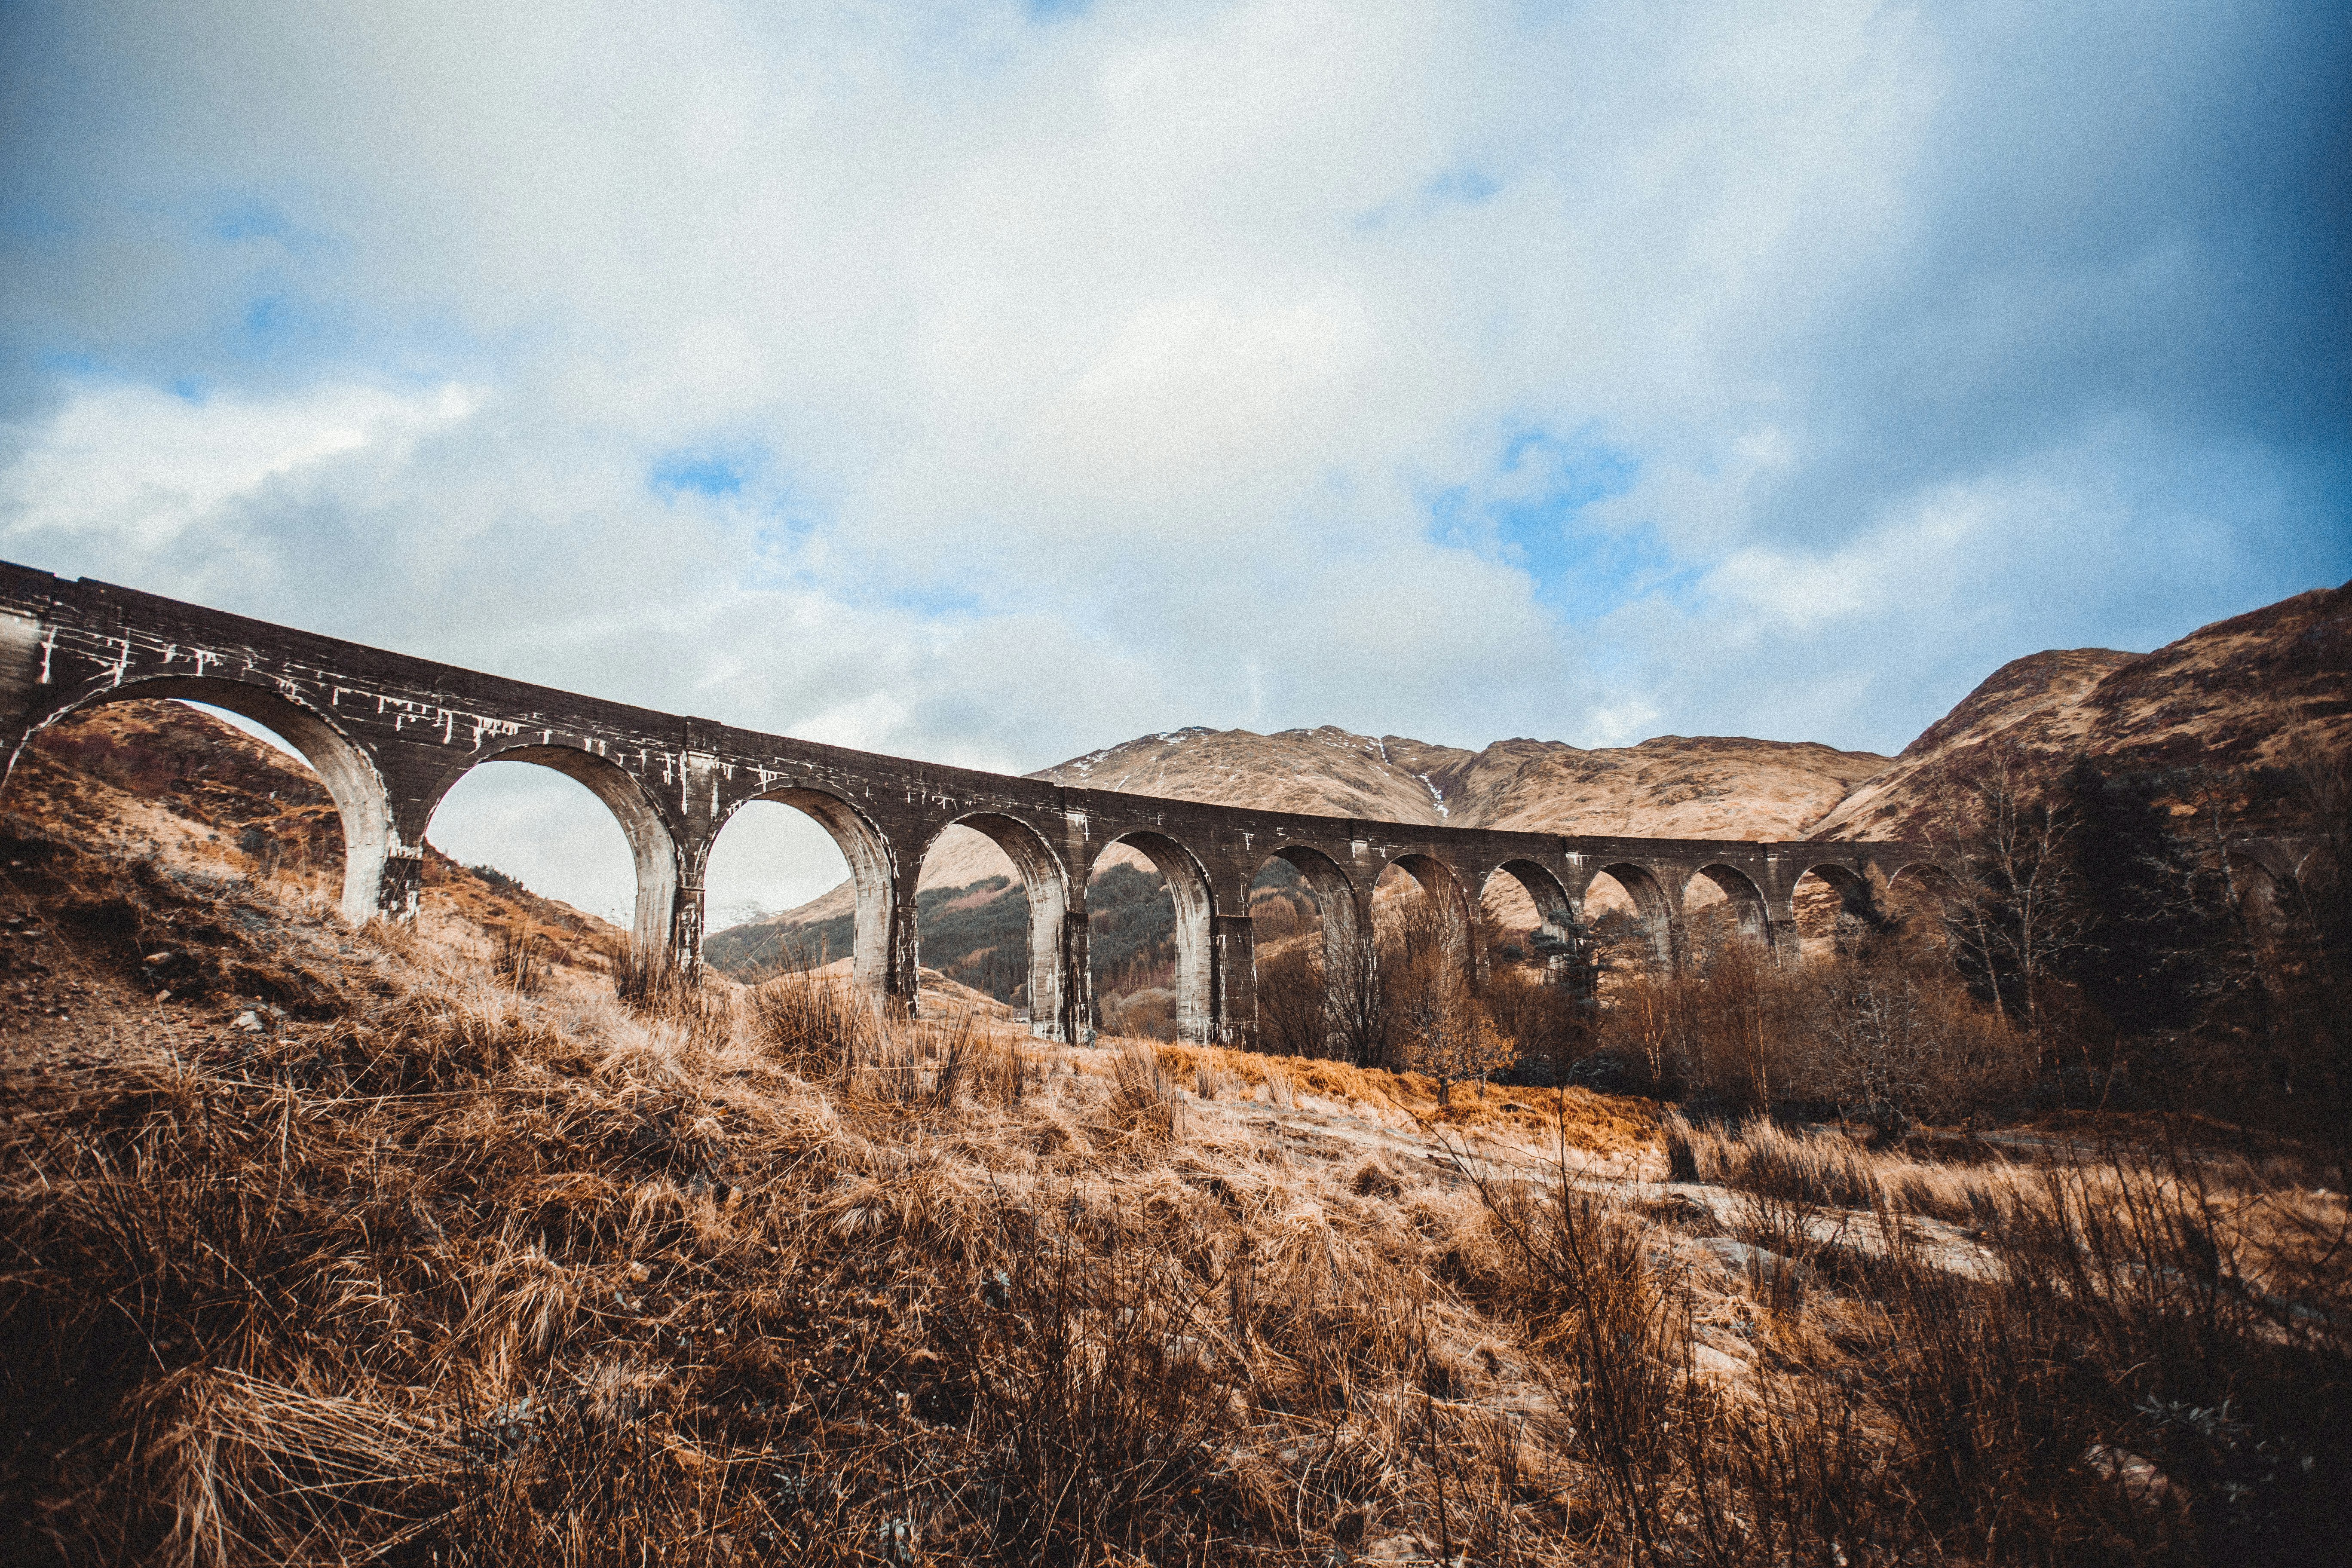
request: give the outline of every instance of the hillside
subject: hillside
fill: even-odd
[[[572,967],[527,984],[437,896],[419,925],[345,925],[300,868],[270,868],[211,825],[272,804],[267,755],[148,797],[49,757],[12,783],[0,862],[0,1503],[10,1563],[370,1563],[471,1565],[1005,1563],[2305,1563],[2333,1561],[2352,1523],[2344,1170],[2240,1132],[2143,1161],[2109,1121],[2064,1132],[1977,1128],[1888,1143],[1858,1127],[1692,1126],[1655,1101],[1198,1047],[1038,1042],[991,1016],[897,1023],[849,1004],[830,976],[620,1002],[607,976]],[[59,793],[142,813],[187,805],[188,858],[137,849],[147,817],[120,823]],[[1856,994],[1835,968],[1810,991],[1825,1005]]]
[[[0,809],[11,831],[97,847],[115,855],[154,857],[184,872],[226,880],[261,878],[330,904],[340,897],[343,851],[339,817],[316,775],[300,761],[199,710],[177,702],[133,700],[105,704],[38,733],[17,763]],[[427,924],[446,924],[487,943],[507,931],[524,936],[552,961],[601,972],[625,942],[625,933],[605,921],[533,892],[494,868],[460,866],[427,843],[422,907]]]
[[[1909,837],[1930,830],[1939,798],[1995,745],[2011,748],[2030,768],[2053,775],[2080,756],[2111,772],[2206,776],[2228,773],[2246,786],[2237,807],[2258,820],[2272,808],[2260,788],[2260,774],[2307,753],[2340,754],[2352,746],[2352,585],[2305,594],[2207,626],[2144,656],[2097,648],[2041,653],[2003,667],[1814,826],[1813,837]]]
[[[2005,664],[1893,759],[1817,744],[1729,737],[1655,737],[1631,747],[1583,749],[1559,742],[1514,738],[1475,752],[1395,736],[1364,737],[1331,726],[1267,734],[1193,728],[1139,737],[1032,774],[1066,785],[1384,820],[1575,834],[1769,839],[1921,837],[1931,830],[1937,803],[1993,742],[2008,746],[2052,774],[2081,756],[2115,770],[2261,770],[2306,750],[2352,745],[2352,587],[2314,591],[2200,629],[2147,655],[2093,647],[2037,653]],[[951,828],[925,864],[922,885],[948,918],[924,931],[926,960],[967,978],[1009,998],[1019,967],[1006,962],[1025,920],[1013,867],[979,834]],[[847,929],[853,897],[845,883],[793,911],[714,933],[706,950],[719,968],[749,975],[783,952]],[[1488,894],[1488,913],[1513,931],[1531,923],[1533,911],[1515,885],[1499,885]],[[1121,890],[1165,903],[1156,875],[1139,855],[1115,848],[1104,864],[1140,871],[1146,885]],[[1602,882],[1600,907],[1616,907],[1616,889]],[[2263,802],[2249,795],[2239,809],[2259,815]],[[1712,902],[1713,888],[1699,886],[1694,900]]]
[[[1367,737],[1328,727],[1268,735],[1194,729],[1141,738],[1044,770],[1035,775],[1069,785],[1383,820],[1562,833],[1741,838],[1795,837],[1890,759],[1806,742],[1665,736],[1624,748],[1581,749],[1560,742],[1514,738],[1473,752],[1396,736]]]

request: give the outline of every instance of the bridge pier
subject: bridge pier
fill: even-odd
[[[887,1014],[893,1018],[913,1018],[919,1011],[919,937],[917,896],[920,865],[910,868],[900,866],[893,868],[888,886],[885,964],[881,977],[881,1003]]]
[[[1072,1044],[1089,1044],[1094,1037],[1095,1001],[1090,969],[1089,931],[1081,889],[1071,895],[1081,901],[1065,915],[1059,924],[1057,992],[1049,1012],[1041,1013],[1032,997],[1032,1030],[1048,1038]]]
[[[1208,1042],[1224,1046],[1246,1045],[1254,1035],[1256,1018],[1255,934],[1255,919],[1245,914],[1215,914],[1211,921],[1211,1011],[1205,1034]]]

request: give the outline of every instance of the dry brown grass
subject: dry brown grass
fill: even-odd
[[[257,931],[179,884],[89,873],[77,898],[140,931],[209,923],[215,968],[340,952],[309,1017],[197,1057],[136,1048],[70,1076],[11,1063],[1,1135],[1,1488],[10,1561],[91,1563],[1206,1562],[2306,1562],[2346,1532],[2347,1299],[2343,1204],[2254,1168],[2126,1155],[1956,1168],[1827,1139],[1673,1126],[1684,1185],[1600,1183],[1569,1152],[1651,1147],[1658,1126],[1642,1101],[1458,1086],[1444,1122],[1428,1080],[1202,1047],[1055,1047],[968,1019],[885,1020],[824,983],[643,989],[631,1003],[569,983],[520,990],[485,954],[405,931],[351,933],[294,908]],[[1326,1108],[1452,1162],[1277,1139],[1241,1098]],[[1561,1157],[1547,1177],[1522,1156],[1547,1121]],[[123,962],[102,921],[81,927],[90,963]],[[1705,1247],[1747,1247],[1735,1270]]]
[[[1571,1143],[1593,1153],[1633,1155],[1656,1147],[1661,1129],[1654,1102],[1634,1097],[1600,1094],[1574,1087],[1559,1089],[1464,1082],[1454,1084],[1448,1103],[1440,1105],[1438,1080],[1423,1073],[1361,1068],[1337,1059],[1292,1058],[1202,1046],[1160,1044],[1157,1054],[1175,1073],[1197,1078],[1203,1073],[1250,1092],[1280,1085],[1285,1093],[1311,1095],[1333,1103],[1433,1127],[1500,1136],[1550,1138],[1564,1128]]]

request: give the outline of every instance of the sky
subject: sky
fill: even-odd
[[[1339,726],[1474,747],[1515,735],[1613,746],[1664,733],[1753,735],[1892,752],[2006,660],[2052,646],[2142,648],[2352,572],[2352,25],[2336,5],[2003,5],[1060,4],[128,5],[0,1],[0,555],[505,675],[825,742],[1014,773],[1173,727]],[[435,842],[597,910],[626,900],[618,828],[569,780],[513,763],[468,779],[435,819]],[[774,806],[713,865],[721,911],[789,905],[841,874],[821,835]]]

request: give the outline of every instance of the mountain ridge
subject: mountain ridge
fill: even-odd
[[[1917,837],[1932,830],[1940,800],[1996,746],[2005,746],[2035,768],[2052,774],[2078,755],[2117,768],[2262,770],[2307,750],[2352,745],[2352,584],[2308,592],[2202,626],[2147,654],[2094,647],[2044,650],[2005,662],[1893,757],[1810,742],[1730,736],[1656,735],[1628,747],[1590,748],[1517,736],[1474,751],[1397,735],[1365,736],[1329,725],[1265,733],[1196,726],[1155,732],[1092,751],[1027,775],[1070,785],[1318,814],[1570,835],[1825,840]],[[993,844],[971,830],[950,829],[925,862],[923,888],[955,888],[1015,873]],[[753,934],[839,918],[853,903],[846,882],[797,909],[712,933],[721,954]],[[1147,865],[1138,853],[1114,846],[1104,865]]]
[[[2250,787],[2263,772],[2294,765],[2305,756],[2352,746],[2352,584],[2305,593],[2202,626],[2145,655],[2102,649],[2048,650],[2004,664],[1814,826],[1811,837],[1838,839],[1916,837],[1932,826],[1940,800],[1997,750],[2005,750],[2031,773],[2055,773],[2079,756],[2109,770],[2190,777],[2230,774]],[[2274,809],[2250,788],[2240,790],[2238,809],[2251,823]]]

